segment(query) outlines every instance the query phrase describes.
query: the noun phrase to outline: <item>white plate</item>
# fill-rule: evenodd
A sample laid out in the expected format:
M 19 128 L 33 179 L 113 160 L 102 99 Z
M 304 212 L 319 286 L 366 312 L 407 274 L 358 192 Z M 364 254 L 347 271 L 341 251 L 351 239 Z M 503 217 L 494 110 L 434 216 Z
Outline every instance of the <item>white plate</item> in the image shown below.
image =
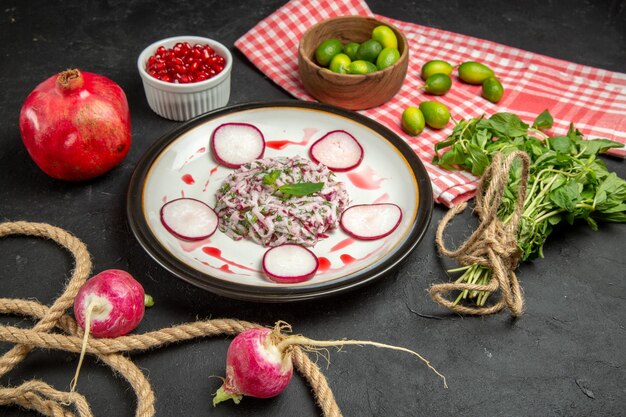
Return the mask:
M 177 276 L 198 286 L 229 297 L 262 301 L 288 301 L 332 294 L 363 284 L 383 275 L 408 255 L 415 247 L 429 224 L 433 202 L 429 179 L 423 166 L 410 147 L 392 132 L 374 121 L 356 113 L 321 104 L 289 101 L 273 103 L 239 105 L 212 112 L 188 122 L 153 145 L 139 163 L 131 180 L 128 196 L 128 216 L 131 227 L 142 246 L 161 264 Z M 346 184 L 351 205 L 390 202 L 401 207 L 403 214 L 402 222 L 391 235 L 379 240 L 363 241 L 352 239 L 338 227 L 311 249 L 322 260 L 317 275 L 307 282 L 295 284 L 277 284 L 267 279 L 261 272 L 261 260 L 266 248 L 247 240 L 235 241 L 218 231 L 207 240 L 196 242 L 179 240 L 164 228 L 158 212 L 164 203 L 180 197 L 197 198 L 214 208 L 216 190 L 233 170 L 217 164 L 211 155 L 209 141 L 213 129 L 226 122 L 243 122 L 255 125 L 264 135 L 267 145 L 264 157 L 300 155 L 307 158 L 310 145 L 329 131 L 341 129 L 351 133 L 365 149 L 362 163 L 355 170 L 335 175 Z

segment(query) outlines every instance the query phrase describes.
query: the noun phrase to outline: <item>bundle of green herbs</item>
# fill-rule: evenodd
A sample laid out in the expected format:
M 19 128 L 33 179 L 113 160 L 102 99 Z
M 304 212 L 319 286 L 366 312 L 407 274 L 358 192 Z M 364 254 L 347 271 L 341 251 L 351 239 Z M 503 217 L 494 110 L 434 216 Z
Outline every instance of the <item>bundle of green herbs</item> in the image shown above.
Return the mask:
M 446 169 L 464 169 L 478 176 L 482 175 L 496 153 L 500 152 L 506 155 L 516 151 L 526 151 L 531 161 L 527 190 L 517 236 L 517 244 L 521 253 L 521 262 L 543 256 L 543 245 L 555 226 L 564 221 L 571 224 L 578 220 L 585 220 L 593 230 L 597 230 L 599 221 L 626 222 L 626 182 L 608 169 L 598 155 L 611 148 L 622 147 L 621 143 L 605 139 L 586 139 L 572 124 L 565 136 L 548 136 L 541 131 L 551 128 L 554 120 L 547 110 L 537 117 L 531 127 L 513 113 L 497 113 L 488 118 L 482 117 L 457 122 L 450 136 L 435 145 L 434 163 Z M 517 191 L 520 183 L 521 165 L 513 163 L 509 178 L 498 212 L 498 218 L 505 224 L 510 220 L 516 205 Z M 462 273 L 455 282 L 486 285 L 490 281 L 492 272 L 489 268 L 476 264 L 464 266 L 448 271 Z M 465 300 L 479 306 L 485 306 L 489 292 L 463 290 L 457 296 L 455 305 Z

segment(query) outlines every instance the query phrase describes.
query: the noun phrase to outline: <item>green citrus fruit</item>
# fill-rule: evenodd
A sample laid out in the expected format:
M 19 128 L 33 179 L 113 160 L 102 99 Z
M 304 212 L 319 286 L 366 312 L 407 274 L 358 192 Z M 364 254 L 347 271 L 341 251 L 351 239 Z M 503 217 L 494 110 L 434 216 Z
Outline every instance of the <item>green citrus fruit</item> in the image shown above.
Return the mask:
M 395 48 L 385 47 L 379 54 L 376 60 L 376 65 L 379 70 L 382 70 L 396 63 L 400 57 L 399 51 Z
M 398 44 L 396 35 L 390 27 L 384 25 L 380 25 L 373 29 L 371 38 L 377 41 L 385 48 L 398 48 Z
M 369 39 L 361 44 L 358 49 L 356 56 L 357 60 L 363 60 L 371 62 L 375 62 L 379 54 L 383 48 L 381 44 L 377 40 Z
M 333 57 L 342 51 L 343 44 L 337 39 L 332 38 L 324 41 L 318 46 L 315 53 L 315 57 L 319 65 L 327 67 Z
M 494 77 L 494 72 L 490 68 L 485 65 L 481 63 L 472 61 L 468 61 L 460 65 L 458 69 L 459 78 L 466 83 L 479 85 L 483 83 L 486 79 L 490 77 Z
M 422 79 L 426 81 L 432 75 L 441 73 L 450 76 L 453 70 L 453 66 L 447 62 L 442 60 L 431 60 L 423 65 L 421 71 L 421 75 Z
M 425 126 L 425 121 L 424 116 L 422 112 L 419 108 L 415 107 L 407 107 L 404 111 L 402 115 L 402 127 L 405 131 L 411 135 L 419 135 L 423 130 Z
M 377 67 L 372 63 L 368 61 L 360 60 L 355 60 L 357 61 L 352 61 L 349 65 L 347 69 L 349 74 L 365 74 L 377 71 Z
M 489 77 L 483 82 L 482 87 L 482 96 L 488 100 L 494 103 L 499 102 L 502 97 L 504 93 L 503 87 L 499 80 L 494 77 Z
M 434 129 L 440 129 L 446 126 L 450 119 L 450 114 L 448 108 L 444 105 L 438 102 L 434 101 L 425 101 L 419 104 L 419 108 L 423 114 L 426 124 L 430 127 Z
M 342 52 L 346 55 L 352 60 L 356 60 L 356 54 L 358 49 L 360 45 L 358 43 L 354 42 L 350 42 L 343 46 Z
M 339 53 L 332 58 L 330 62 L 329 69 L 334 72 L 344 74 L 348 72 L 347 69 L 351 62 L 351 60 L 347 54 Z
M 446 93 L 451 89 L 452 81 L 449 75 L 441 73 L 437 73 L 430 76 L 426 81 L 424 86 L 424 90 L 429 93 L 435 95 L 442 95 Z

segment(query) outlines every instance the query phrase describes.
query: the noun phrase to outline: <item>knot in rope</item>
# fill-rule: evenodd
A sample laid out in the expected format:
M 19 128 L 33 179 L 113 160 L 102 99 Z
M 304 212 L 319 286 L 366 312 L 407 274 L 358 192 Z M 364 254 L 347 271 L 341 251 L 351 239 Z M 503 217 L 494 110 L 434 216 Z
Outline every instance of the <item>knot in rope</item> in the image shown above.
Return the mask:
M 0 357 L 0 377 L 4 376 L 23 360 L 33 348 L 55 349 L 72 352 L 81 352 L 83 331 L 66 311 L 73 306 L 75 296 L 91 273 L 92 266 L 90 254 L 83 242 L 64 230 L 47 224 L 20 221 L 0 223 L 0 238 L 11 235 L 25 235 L 51 239 L 71 252 L 75 261 L 75 269 L 62 294 L 49 306 L 30 300 L 0 298 L 0 314 L 13 314 L 38 320 L 33 329 L 27 329 L 0 325 L 0 342 L 15 343 L 14 347 Z M 86 351 L 93 354 L 128 381 L 137 397 L 136 417 L 153 417 L 155 413 L 155 395 L 146 376 L 124 353 L 152 349 L 174 343 L 201 337 L 236 334 L 260 325 L 235 319 L 214 319 L 183 324 L 151 332 L 108 339 L 89 338 Z M 79 393 L 58 390 L 42 381 L 31 380 L 14 387 L 0 386 L 0 405 L 17 405 L 49 417 L 94 417 L 85 397 Z M 341 412 L 326 379 L 316 364 L 298 347 L 294 347 L 290 354 L 294 365 L 312 387 L 315 398 L 325 417 L 342 417 Z M 56 328 L 62 332 L 52 332 Z
M 482 176 L 476 195 L 474 211 L 479 219 L 479 225 L 469 238 L 455 250 L 446 249 L 443 239 L 444 230 L 453 218 L 465 210 L 467 202 L 452 207 L 440 222 L 436 234 L 436 243 L 441 254 L 454 259 L 464 266 L 476 264 L 486 267 L 491 271 L 491 279 L 487 285 L 458 282 L 436 284 L 430 287 L 430 294 L 434 301 L 451 310 L 463 314 L 484 315 L 498 312 L 507 307 L 515 318 L 523 313 L 524 302 L 520 286 L 514 271 L 519 263 L 521 254 L 517 244 L 517 233 L 525 199 L 529 172 L 530 160 L 526 153 L 518 151 L 505 156 L 500 153 L 495 155 L 492 162 Z M 515 208 L 505 225 L 497 215 L 507 183 L 513 160 L 520 160 L 522 167 L 521 176 Z M 451 292 L 465 290 L 493 293 L 499 290 L 501 297 L 494 305 L 473 307 L 457 304 L 444 296 Z

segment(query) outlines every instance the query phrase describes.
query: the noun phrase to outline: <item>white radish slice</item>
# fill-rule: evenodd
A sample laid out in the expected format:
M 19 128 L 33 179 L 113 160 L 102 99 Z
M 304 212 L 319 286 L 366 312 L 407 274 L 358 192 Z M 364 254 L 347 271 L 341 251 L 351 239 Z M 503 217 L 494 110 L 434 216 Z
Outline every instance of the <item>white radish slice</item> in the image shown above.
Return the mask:
M 392 233 L 398 226 L 402 218 L 402 211 L 400 207 L 391 203 L 380 203 L 382 204 L 358 205 L 352 206 L 345 210 L 340 217 L 340 226 L 345 232 L 356 239 L 367 240 L 373 240 L 385 237 Z
M 336 130 L 328 133 L 314 143 L 311 147 L 309 153 L 312 160 L 316 163 L 321 163 L 325 165 L 330 169 L 337 172 L 344 172 L 356 168 L 361 162 L 363 158 L 363 148 L 355 138 L 347 132 L 342 130 Z
M 213 155 L 218 163 L 229 168 L 238 168 L 242 165 L 253 161 L 262 157 L 265 150 L 265 140 L 261 131 L 253 125 L 245 123 L 226 123 L 217 127 L 213 132 L 210 143 Z
M 170 201 L 163 205 L 160 211 L 161 222 L 166 229 L 175 236 L 183 240 L 194 241 L 201 240 L 209 237 L 216 231 L 219 219 L 217 215 L 213 209 L 203 202 L 192 198 L 181 198 Z
M 263 270 L 267 277 L 271 280 L 278 283 L 297 283 L 305 281 L 313 277 L 317 271 L 319 264 L 318 258 L 308 249 L 302 246 L 294 244 L 285 244 L 268 249 L 263 257 L 262 264 Z

